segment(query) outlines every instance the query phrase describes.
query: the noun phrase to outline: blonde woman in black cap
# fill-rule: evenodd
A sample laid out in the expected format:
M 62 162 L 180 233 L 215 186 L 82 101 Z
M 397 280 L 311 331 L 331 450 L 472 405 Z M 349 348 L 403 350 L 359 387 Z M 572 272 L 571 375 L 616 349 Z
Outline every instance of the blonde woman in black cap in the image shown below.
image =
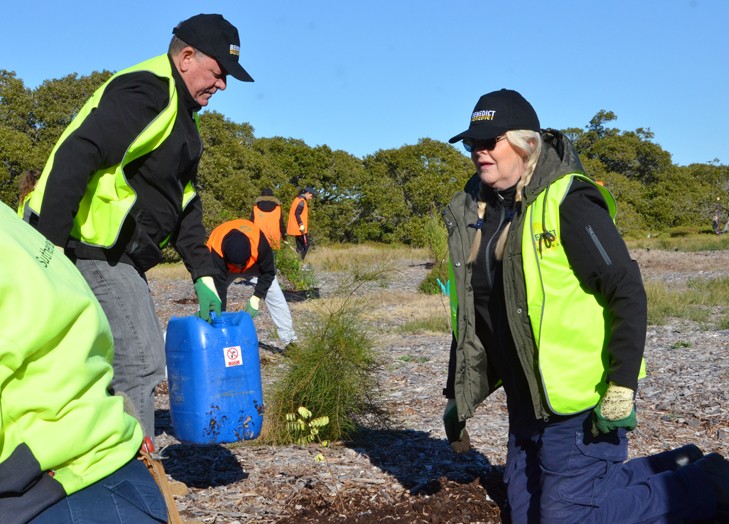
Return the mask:
M 47 238 L 73 260 L 97 296 L 111 324 L 115 346 L 113 390 L 128 396 L 147 436 L 154 436 L 154 389 L 165 376 L 164 342 L 144 273 L 162 260 L 162 249 L 169 241 L 178 251 L 191 274 L 200 304 L 200 315 L 207 320 L 211 309 L 220 312 L 221 304 L 211 277 L 216 272 L 205 244 L 206 232 L 202 222 L 202 206 L 194 186 L 203 145 L 197 127 L 197 114 L 216 92 L 226 89 L 228 75 L 242 81 L 253 81 L 240 64 L 240 42 L 237 29 L 220 14 L 200 14 L 181 22 L 174 29 L 168 52 L 119 72 L 97 90 L 78 113 L 55 146 L 30 201 L 31 221 Z
M 634 399 L 639 377 L 644 375 L 643 355 L 647 320 L 646 296 L 639 269 L 614 226 L 615 201 L 606 189 L 587 177 L 571 142 L 556 130 L 543 130 L 532 106 L 516 91 L 503 89 L 482 96 L 474 108 L 468 129 L 452 138 L 451 143 L 462 141 L 477 171 L 444 210 L 454 281 L 451 287 L 453 338 L 445 395 L 448 399 L 443 417 L 448 440 L 459 453 L 471 445 L 465 422 L 486 397 L 503 385 L 507 399 L 509 430 L 504 479 L 507 485 L 507 512 L 513 522 L 671 522 L 729 516 L 729 462 L 717 454 L 704 455 L 693 445 L 629 461 L 627 433 L 637 426 Z

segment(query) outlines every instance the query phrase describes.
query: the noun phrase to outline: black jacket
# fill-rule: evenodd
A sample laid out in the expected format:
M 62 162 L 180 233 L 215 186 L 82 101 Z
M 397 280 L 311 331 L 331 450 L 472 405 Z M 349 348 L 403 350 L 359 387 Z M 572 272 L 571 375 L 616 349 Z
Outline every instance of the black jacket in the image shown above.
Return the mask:
M 56 152 L 53 167 L 47 182 L 38 229 L 55 244 L 66 248 L 69 255 L 79 258 L 107 260 L 110 264 L 130 263 L 143 272 L 162 261 L 160 245 L 168 238 L 180 254 L 193 279 L 215 273 L 209 252 L 205 246 L 206 232 L 202 224 L 202 208 L 199 195 L 182 211 L 180 207 L 184 187 L 190 181 L 195 181 L 203 146 L 192 114 L 201 108 L 191 96 L 173 64 L 172 69 L 178 94 L 178 115 L 173 131 L 160 147 L 128 165 L 125 170 L 128 183 L 136 191 L 137 199 L 123 226 L 115 245 L 106 249 L 81 244 L 70 236 L 73 220 L 90 177 L 97 170 L 118 164 L 132 141 L 168 104 L 169 94 L 166 80 L 147 72 L 136 72 L 123 75 L 109 83 L 98 106 L 63 143 Z

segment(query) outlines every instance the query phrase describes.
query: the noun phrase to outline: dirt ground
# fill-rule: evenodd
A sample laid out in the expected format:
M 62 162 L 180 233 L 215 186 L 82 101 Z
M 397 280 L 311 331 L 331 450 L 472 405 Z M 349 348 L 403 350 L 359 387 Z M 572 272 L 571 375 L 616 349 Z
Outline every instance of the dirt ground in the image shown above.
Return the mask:
M 350 522 L 499 523 L 504 495 L 502 477 L 507 426 L 504 395 L 499 391 L 486 400 L 468 426 L 473 448 L 463 455 L 455 454 L 445 440 L 441 417 L 445 402 L 441 391 L 445 381 L 450 337 L 448 333 L 404 333 L 398 329 L 416 313 L 401 305 L 411 302 L 421 309 L 442 310 L 445 306 L 441 297 L 422 298 L 415 289 L 428 270 L 424 260 L 403 260 L 395 276 L 383 287 L 372 287 L 367 293 L 379 293 L 382 311 L 375 314 L 377 352 L 383 362 L 378 395 L 393 420 L 387 429 L 363 430 L 354 441 L 337 443 L 328 448 L 290 446 L 280 447 L 258 445 L 255 440 L 231 445 L 199 446 L 179 443 L 175 438 L 169 415 L 166 382 L 158 388 L 156 442 L 175 493 L 177 506 L 186 521 L 212 524 L 254 522 Z M 715 451 L 729 456 L 729 414 L 727 404 L 729 330 L 719 330 L 676 319 L 664 326 L 649 326 L 646 354 L 648 377 L 642 381 L 638 394 L 639 426 L 631 435 L 631 457 L 651 454 L 693 442 L 706 452 Z M 687 254 L 670 252 L 635 251 L 645 280 L 661 279 L 680 286 L 689 278 L 729 277 L 729 252 Z M 156 280 L 149 280 L 163 327 L 171 316 L 191 315 L 196 308 L 194 291 L 187 278 Z M 285 362 L 265 307 L 256 320 L 264 390 Z M 294 321 L 305 319 L 313 301 L 289 294 Z M 245 285 L 232 285 L 229 296 L 230 309 L 242 306 L 253 290 Z M 340 276 L 314 270 L 319 284 L 318 294 L 325 299 Z M 313 457 L 323 451 L 327 461 L 317 463 Z

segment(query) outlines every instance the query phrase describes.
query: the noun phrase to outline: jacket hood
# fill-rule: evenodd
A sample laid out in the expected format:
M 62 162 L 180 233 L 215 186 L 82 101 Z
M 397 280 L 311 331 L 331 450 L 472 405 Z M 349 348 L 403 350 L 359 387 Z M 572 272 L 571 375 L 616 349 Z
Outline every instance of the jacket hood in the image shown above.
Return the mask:
M 562 132 L 552 129 L 546 129 L 541 132 L 543 142 L 541 154 L 536 169 L 528 186 L 524 188 L 524 199 L 526 204 L 531 203 L 546 186 L 565 175 L 575 173 L 586 174 L 572 142 Z
M 260 196 L 255 199 L 254 205 L 255 204 L 256 205 L 263 202 L 269 202 L 280 206 L 281 204 L 280 200 L 277 198 L 273 196 Z

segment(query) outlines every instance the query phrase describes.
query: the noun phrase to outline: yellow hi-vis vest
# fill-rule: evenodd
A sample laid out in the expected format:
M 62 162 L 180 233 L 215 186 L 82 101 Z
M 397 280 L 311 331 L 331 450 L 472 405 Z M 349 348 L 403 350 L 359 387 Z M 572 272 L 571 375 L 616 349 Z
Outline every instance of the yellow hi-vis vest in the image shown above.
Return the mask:
M 54 148 L 46 164 L 30 202 L 31 209 L 38 215 L 42 212 L 41 207 L 48 177 L 52 169 L 56 152 L 64 141 L 73 133 L 99 104 L 106 88 L 112 80 L 121 75 L 137 72 L 149 72 L 168 81 L 169 89 L 169 104 L 134 140 L 125 153 L 120 163 L 91 174 L 85 193 L 80 202 L 78 211 L 74 219 L 71 236 L 88 245 L 106 248 L 113 246 L 116 242 L 122 225 L 136 200 L 137 195 L 128 182 L 124 170 L 126 165 L 158 148 L 171 134 L 177 117 L 178 97 L 170 62 L 167 55 L 163 54 L 130 67 L 117 73 L 95 91 L 63 133 Z M 185 208 L 196 194 L 191 181 L 184 188 L 181 210 Z M 169 236 L 160 246 L 167 243 Z M 194 117 L 197 124 L 197 113 Z
M 563 415 L 576 413 L 593 407 L 598 403 L 607 386 L 605 375 L 610 363 L 607 349 L 611 334 L 611 319 L 607 310 L 599 304 L 595 296 L 585 292 L 570 266 L 561 239 L 559 208 L 575 177 L 594 183 L 591 179 L 578 174 L 564 176 L 551 184 L 527 207 L 522 238 L 522 259 L 529 316 L 537 352 L 540 373 L 547 402 L 552 412 Z M 615 200 L 607 189 L 595 183 L 606 200 L 611 217 L 615 217 L 616 209 Z M 645 375 L 644 361 L 641 366 L 641 376 Z

